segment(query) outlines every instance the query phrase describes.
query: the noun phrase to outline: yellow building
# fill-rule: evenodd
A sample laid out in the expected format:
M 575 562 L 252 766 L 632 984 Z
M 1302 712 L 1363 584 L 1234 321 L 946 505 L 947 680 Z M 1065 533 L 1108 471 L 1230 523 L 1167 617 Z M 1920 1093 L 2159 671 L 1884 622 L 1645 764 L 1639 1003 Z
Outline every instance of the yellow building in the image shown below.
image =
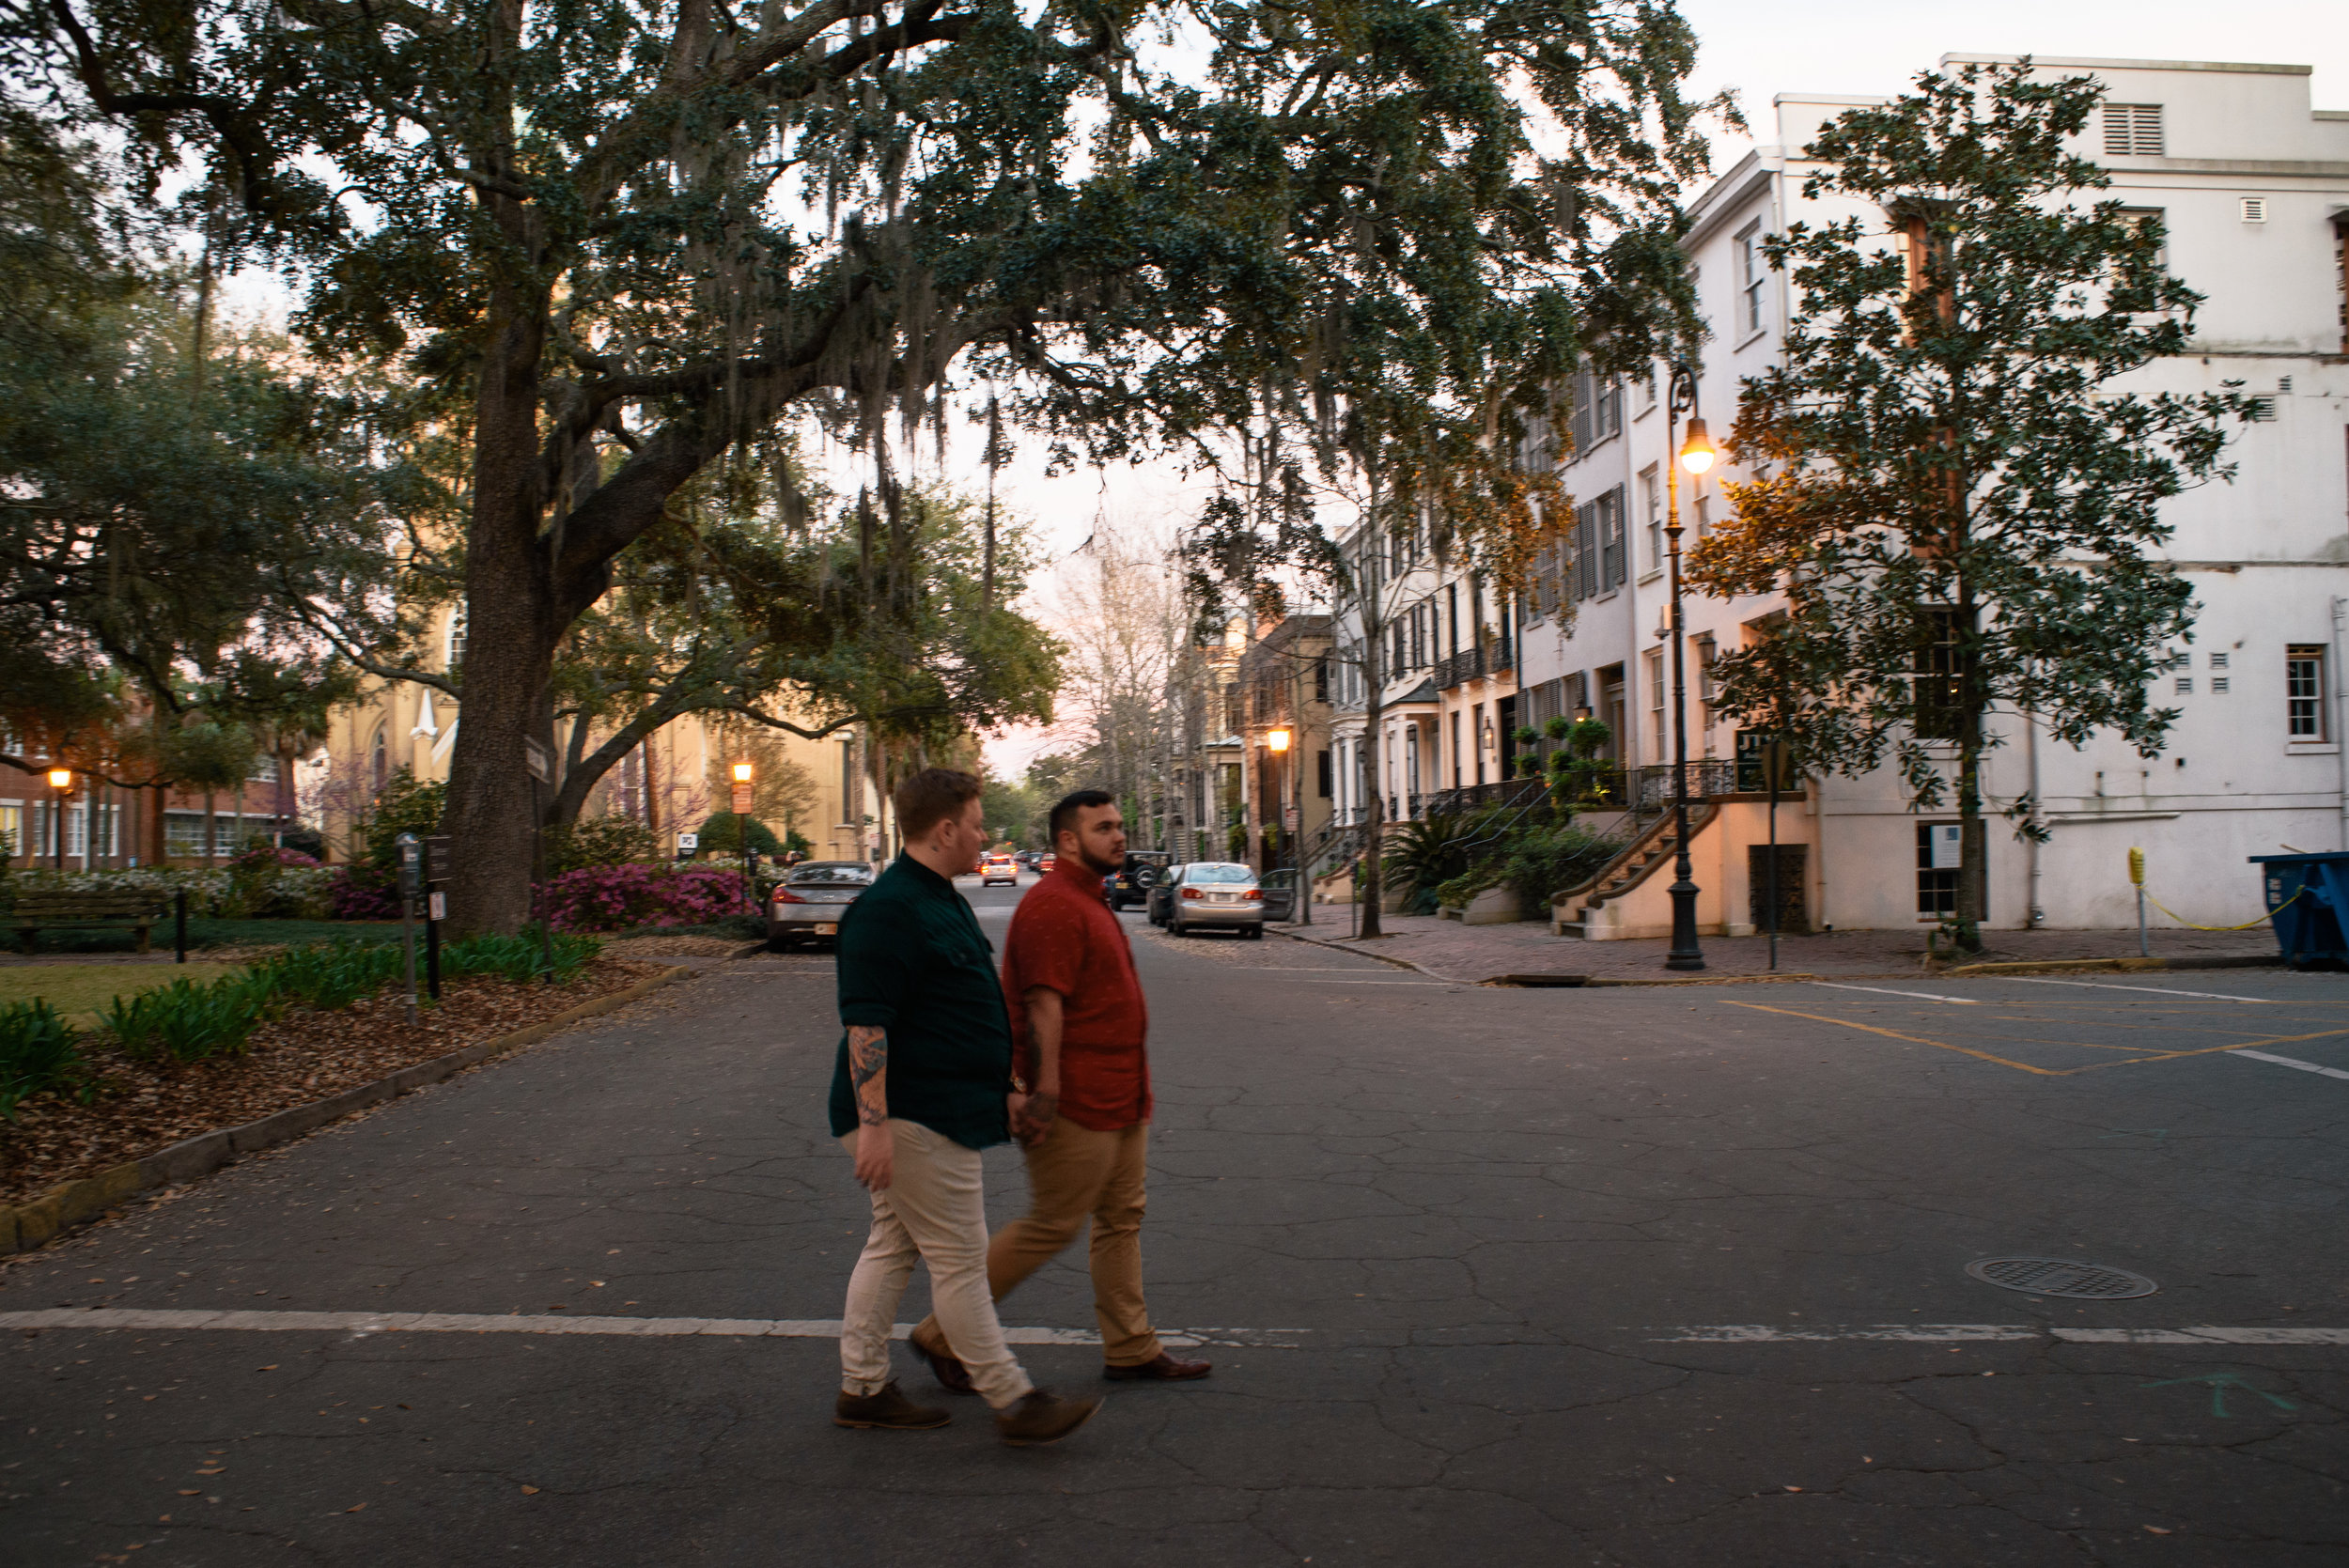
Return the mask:
M 588 795 L 581 818 L 617 815 L 642 821 L 671 847 L 712 815 L 728 810 L 728 766 L 747 753 L 761 769 L 755 815 L 781 838 L 794 830 L 808 841 L 813 859 L 885 860 L 897 847 L 887 793 L 879 784 L 887 771 L 861 724 L 816 741 L 754 724 L 723 731 L 703 715 L 687 715 L 656 731 L 606 773 Z M 299 785 L 305 817 L 325 833 L 331 859 L 350 857 L 352 824 L 397 769 L 406 766 L 419 781 L 446 779 L 460 715 L 456 702 L 430 688 L 405 681 L 372 684 L 358 702 L 335 714 L 324 753 L 304 765 Z M 443 672 L 463 657 L 463 612 L 451 609 L 435 619 L 428 668 Z M 572 740 L 567 720 L 556 724 L 557 769 Z M 591 727 L 585 745 L 591 752 L 603 738 Z

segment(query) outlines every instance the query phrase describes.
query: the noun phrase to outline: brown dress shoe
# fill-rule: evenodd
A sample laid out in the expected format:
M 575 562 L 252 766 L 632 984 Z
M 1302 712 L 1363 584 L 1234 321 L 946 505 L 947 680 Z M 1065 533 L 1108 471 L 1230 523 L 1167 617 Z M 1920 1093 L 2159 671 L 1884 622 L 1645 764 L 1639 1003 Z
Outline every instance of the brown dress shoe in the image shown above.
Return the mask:
M 1103 1374 L 1105 1379 L 1114 1381 L 1142 1380 L 1165 1381 L 1193 1380 L 1210 1375 L 1212 1363 L 1204 1359 L 1189 1360 L 1177 1358 L 1163 1350 L 1150 1361 L 1132 1365 L 1106 1365 Z
M 941 1339 L 935 1343 L 929 1343 L 917 1331 L 910 1336 L 909 1342 L 915 1353 L 924 1358 L 940 1385 L 952 1394 L 974 1394 L 976 1390 L 966 1367 L 952 1353 L 950 1348 Z
M 935 1429 L 951 1423 L 951 1413 L 941 1408 L 918 1406 L 902 1394 L 894 1379 L 873 1395 L 860 1396 L 843 1390 L 836 1399 L 835 1424 L 845 1427 L 865 1429 L 919 1430 Z
M 1066 1399 L 1036 1388 L 1010 1406 L 995 1412 L 994 1421 L 1000 1437 L 1008 1446 L 1040 1446 L 1055 1442 L 1080 1427 L 1098 1410 L 1100 1400 Z

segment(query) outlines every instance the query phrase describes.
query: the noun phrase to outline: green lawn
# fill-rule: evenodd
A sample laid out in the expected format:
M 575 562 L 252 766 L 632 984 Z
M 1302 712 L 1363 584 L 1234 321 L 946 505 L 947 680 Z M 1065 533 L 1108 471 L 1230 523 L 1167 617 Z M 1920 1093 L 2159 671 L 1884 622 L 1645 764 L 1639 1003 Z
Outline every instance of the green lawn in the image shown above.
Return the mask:
M 203 984 L 238 971 L 241 965 L 191 961 L 187 964 L 69 964 L 0 966 L 0 1006 L 41 998 L 78 1026 L 89 1028 L 116 997 L 164 986 L 182 977 Z
M 188 924 L 190 951 L 214 947 L 319 942 L 340 939 L 360 942 L 397 941 L 402 928 L 398 922 L 313 921 L 283 919 L 258 920 L 224 920 L 191 918 Z M 135 938 L 127 930 L 61 928 L 40 933 L 34 951 L 40 953 L 127 953 L 135 950 Z M 168 917 L 150 932 L 151 948 L 166 953 L 172 952 L 173 931 Z

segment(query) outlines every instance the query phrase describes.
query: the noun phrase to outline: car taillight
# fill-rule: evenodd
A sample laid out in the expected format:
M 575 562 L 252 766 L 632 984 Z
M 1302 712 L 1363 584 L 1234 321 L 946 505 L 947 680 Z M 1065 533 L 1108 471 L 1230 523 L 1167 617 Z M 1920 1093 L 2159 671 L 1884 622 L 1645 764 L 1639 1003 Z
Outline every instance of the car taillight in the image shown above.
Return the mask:
M 1202 890 L 1190 887 L 1186 887 L 1181 890 L 1181 896 L 1186 899 L 1201 899 L 1206 896 Z
M 1257 889 L 1250 889 L 1243 895 L 1243 901 L 1249 901 L 1261 900 L 1263 896 L 1261 890 Z
M 803 904 L 810 901 L 786 889 L 778 889 L 774 893 L 773 902 L 777 904 Z

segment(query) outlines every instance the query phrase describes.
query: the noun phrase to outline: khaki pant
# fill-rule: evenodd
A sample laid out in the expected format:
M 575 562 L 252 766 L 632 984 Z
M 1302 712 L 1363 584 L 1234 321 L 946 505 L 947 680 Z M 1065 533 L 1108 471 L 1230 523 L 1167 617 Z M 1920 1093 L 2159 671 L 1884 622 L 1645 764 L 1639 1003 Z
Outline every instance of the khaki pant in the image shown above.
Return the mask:
M 873 1224 L 849 1282 L 840 1339 L 844 1390 L 860 1397 L 876 1393 L 892 1379 L 891 1341 L 896 1309 L 918 1259 L 928 1266 L 937 1322 L 942 1320 L 978 1390 L 995 1409 L 1009 1407 L 1034 1386 L 1007 1348 L 988 1291 L 988 1252 L 980 1154 L 914 1122 L 893 1119 L 886 1124 L 894 1140 L 892 1185 L 872 1194 Z M 853 1132 L 841 1141 L 853 1159 L 858 1137 Z
M 1143 1365 L 1161 1354 L 1161 1345 L 1149 1325 L 1143 1285 L 1139 1234 L 1145 1205 L 1147 1123 L 1112 1131 L 1097 1131 L 1061 1116 L 1041 1144 L 1024 1151 L 1032 1190 L 1030 1213 L 995 1232 L 987 1251 L 988 1291 L 997 1301 L 1062 1250 L 1091 1219 L 1090 1266 L 1097 1320 L 1108 1365 Z M 961 1339 L 941 1314 L 926 1319 L 915 1334 L 934 1343 L 941 1330 L 955 1355 L 970 1366 Z

